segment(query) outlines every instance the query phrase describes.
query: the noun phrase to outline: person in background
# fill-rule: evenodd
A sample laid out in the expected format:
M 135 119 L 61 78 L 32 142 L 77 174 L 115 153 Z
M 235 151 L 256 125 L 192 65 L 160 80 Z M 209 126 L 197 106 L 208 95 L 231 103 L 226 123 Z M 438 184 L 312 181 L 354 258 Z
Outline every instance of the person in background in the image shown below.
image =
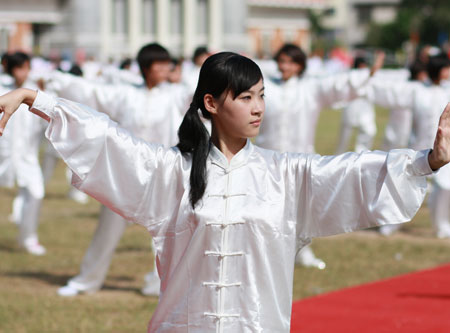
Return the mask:
M 383 58 L 379 57 L 372 69 L 359 69 L 346 73 L 318 78 L 302 78 L 306 68 L 306 55 L 301 48 L 293 44 L 286 44 L 276 53 L 275 58 L 282 78 L 273 80 L 269 77 L 265 78 L 266 111 L 265 115 L 266 121 L 261 125 L 261 129 L 255 143 L 262 147 L 283 152 L 293 152 L 314 153 L 315 132 L 319 115 L 322 109 L 339 101 L 346 101 L 357 97 L 359 88 L 369 81 L 370 76 L 375 73 L 382 64 Z M 310 246 L 306 246 L 297 256 L 296 262 L 301 265 L 316 267 L 320 269 L 325 268 L 325 262 L 315 256 Z
M 377 132 L 375 117 L 375 109 L 373 104 L 364 97 L 360 97 L 349 102 L 342 112 L 340 134 L 338 144 L 336 150 L 336 154 L 340 154 L 349 151 L 350 140 L 354 129 L 358 130 L 354 149 L 350 149 L 358 153 L 365 150 L 369 150 L 372 148 L 373 140 Z M 368 68 L 369 64 L 364 57 L 359 56 L 354 59 L 353 68 L 356 69 Z
M 414 81 L 399 82 L 373 79 L 365 88 L 367 98 L 376 104 L 387 108 L 394 109 L 412 110 L 412 135 L 409 141 L 409 147 L 413 149 L 422 149 L 433 144 L 434 134 L 437 129 L 437 122 L 444 108 L 450 99 L 450 88 L 441 84 L 450 78 L 450 61 L 446 55 L 437 55 L 428 57 L 427 72 L 431 85 L 427 86 L 421 83 Z M 446 166 L 432 176 L 432 187 L 428 203 L 435 233 L 438 238 L 450 238 L 450 167 Z M 382 227 L 383 234 L 390 235 L 399 227 Z
M 145 87 L 137 88 L 132 85 L 111 85 L 94 83 L 81 78 L 56 72 L 48 78 L 47 88 L 59 96 L 85 103 L 109 115 L 113 119 L 133 133 L 137 137 L 162 144 L 167 147 L 175 144 L 177 129 L 182 119 L 187 102 L 191 95 L 183 85 L 166 83 L 170 72 L 171 58 L 167 50 L 157 43 L 151 43 L 142 47 L 137 56 L 137 60 L 145 83 Z M 68 281 L 67 285 L 60 288 L 57 293 L 62 296 L 73 296 L 83 293 L 91 293 L 100 289 L 105 278 L 115 250 L 129 222 L 105 206 L 102 206 L 97 228 L 90 245 L 83 259 L 79 274 Z M 159 295 L 160 284 L 155 262 L 153 270 L 146 275 L 142 293 L 146 295 Z M 166 194 L 161 192 L 161 197 Z
M 182 73 L 182 81 L 186 86 L 190 88 L 193 93 L 197 85 L 200 69 L 205 60 L 211 55 L 211 53 L 206 46 L 198 46 L 194 51 L 191 62 L 183 62 Z
M 43 176 L 39 162 L 39 146 L 43 136 L 44 123 L 38 119 L 32 117 L 26 112 L 22 112 L 13 119 L 7 132 L 5 132 L 3 138 L 0 142 L 0 185 L 11 187 L 17 184 L 18 188 L 18 193 L 13 202 L 11 220 L 19 226 L 18 244 L 32 255 L 44 255 L 46 251 L 45 247 L 40 244 L 38 237 L 38 228 L 40 211 L 44 192 Z M 30 56 L 22 52 L 16 52 L 7 56 L 6 67 L 6 72 L 12 79 L 12 84 L 8 86 L 1 86 L 2 93 L 22 87 L 37 89 L 37 85 L 29 80 L 30 68 Z

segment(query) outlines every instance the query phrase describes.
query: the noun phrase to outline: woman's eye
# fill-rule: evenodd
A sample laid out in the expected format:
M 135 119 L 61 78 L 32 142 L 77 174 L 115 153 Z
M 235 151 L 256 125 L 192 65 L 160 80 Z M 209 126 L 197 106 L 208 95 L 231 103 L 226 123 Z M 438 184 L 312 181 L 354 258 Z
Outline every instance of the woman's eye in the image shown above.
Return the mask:
M 265 94 L 261 94 L 260 96 L 263 100 L 265 98 Z
M 250 100 L 251 98 L 251 96 L 242 96 L 242 99 L 246 100 Z

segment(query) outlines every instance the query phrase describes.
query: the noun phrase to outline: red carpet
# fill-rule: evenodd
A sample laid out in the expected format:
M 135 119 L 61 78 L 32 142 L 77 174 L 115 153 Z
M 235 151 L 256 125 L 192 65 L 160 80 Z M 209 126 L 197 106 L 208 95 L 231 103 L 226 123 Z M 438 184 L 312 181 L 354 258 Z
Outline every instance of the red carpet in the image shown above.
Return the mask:
M 432 269 L 400 276 L 394 278 L 345 289 L 295 302 L 293 308 L 291 326 L 291 332 L 333 332 L 360 333 L 403 332 L 450 333 L 450 264 Z

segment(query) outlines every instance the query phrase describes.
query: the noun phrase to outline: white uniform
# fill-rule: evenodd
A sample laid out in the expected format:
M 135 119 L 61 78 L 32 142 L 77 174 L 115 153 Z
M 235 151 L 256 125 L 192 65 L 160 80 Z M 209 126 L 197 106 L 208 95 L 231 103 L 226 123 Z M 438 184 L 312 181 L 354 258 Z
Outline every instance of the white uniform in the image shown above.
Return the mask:
M 110 207 L 126 218 L 147 228 L 154 238 L 157 251 L 158 272 L 161 278 L 161 293 L 159 303 L 148 326 L 148 332 L 218 331 L 223 332 L 289 332 L 292 297 L 294 258 L 298 245 L 307 243 L 312 237 L 332 235 L 395 221 L 400 223 L 410 220 L 420 207 L 426 193 L 426 175 L 431 173 L 427 158 L 429 151 L 396 150 L 391 152 L 349 153 L 334 157 L 308 154 L 280 153 L 256 147 L 250 142 L 228 162 L 227 158 L 213 145 L 207 161 L 207 186 L 203 198 L 194 211 L 189 201 L 189 179 L 191 164 L 190 156 L 183 156 L 176 147 L 169 149 L 134 138 L 126 130 L 121 129 L 104 114 L 97 113 L 84 106 L 65 100 L 56 100 L 40 92 L 32 107 L 46 113 L 51 119 L 46 135 L 74 172 L 73 184 Z
M 183 86 L 164 83 L 150 90 L 144 87 L 139 89 L 124 85 L 116 86 L 95 84 L 70 75 L 56 73 L 48 84 L 49 88 L 60 96 L 81 102 L 86 101 L 92 106 L 109 115 L 136 136 L 151 142 L 160 143 L 168 147 L 177 143 L 177 130 L 182 119 L 183 113 L 188 108 L 187 101 L 188 97 Z M 106 207 L 102 207 L 98 225 L 90 245 L 82 262 L 80 274 L 70 280 L 68 284 L 69 289 L 60 290 L 60 294 L 69 291 L 72 296 L 73 290 L 86 291 L 95 291 L 101 287 L 106 276 L 113 255 L 126 227 L 127 221 Z M 154 291 L 146 291 L 150 294 L 157 294 L 159 291 L 156 270 L 145 277 L 150 280 L 147 286 Z M 151 285 L 150 281 L 157 281 Z
M 321 78 L 303 78 L 293 77 L 283 84 L 276 84 L 268 79 L 265 80 L 266 109 L 261 127 L 260 134 L 256 139 L 256 143 L 264 148 L 276 150 L 283 152 L 302 152 L 309 153 L 314 152 L 315 133 L 320 112 L 324 108 L 343 100 L 350 100 L 358 97 L 358 89 L 369 80 L 369 70 L 363 69 Z
M 403 109 L 411 109 L 413 112 L 413 131 L 414 135 L 410 143 L 410 147 L 414 149 L 422 149 L 425 147 L 432 147 L 438 126 L 439 118 L 446 105 L 450 100 L 450 89 L 439 86 L 434 86 L 428 87 L 416 82 L 392 83 L 386 82 L 374 81 L 367 87 L 368 91 L 368 98 L 382 106 Z M 443 191 L 450 191 L 450 166 L 447 165 L 440 169 L 437 173 L 433 175 L 433 188 L 430 196 L 429 207 L 435 229 L 438 237 L 443 238 L 450 237 L 450 224 L 448 208 L 450 204 L 445 198 L 450 197 Z
M 0 142 L 0 184 L 3 186 L 12 187 L 15 183 L 19 188 L 19 192 L 13 204 L 13 218 L 19 225 L 19 244 L 33 253 L 33 248 L 39 247 L 37 231 L 38 226 L 41 203 L 44 196 L 44 189 L 42 173 L 39 163 L 39 146 L 42 139 L 45 123 L 41 119 L 37 119 L 27 112 L 18 112 L 18 114 L 13 116 L 8 127 L 5 131 Z M 38 88 L 32 82 L 28 81 L 22 86 L 32 89 Z M 45 249 L 41 248 L 36 254 L 43 254 Z M 2 94 L 12 89 L 8 89 L 4 86 Z M 21 104 L 20 109 L 26 110 L 27 106 Z
M 408 147 L 411 135 L 412 123 L 412 109 L 395 107 L 390 109 L 389 118 L 385 128 L 385 132 L 383 146 L 383 150 L 388 150 Z M 381 84 L 394 81 L 404 84 L 410 78 L 410 72 L 406 69 L 396 69 L 392 70 L 386 69 L 381 69 L 374 75 L 374 80 L 378 80 Z M 422 83 L 415 81 L 409 81 L 413 84 L 421 85 Z
M 349 150 L 349 144 L 354 127 L 358 130 L 354 151 L 358 153 L 372 148 L 373 140 L 377 130 L 375 119 L 375 111 L 373 103 L 362 97 L 349 102 L 342 112 L 341 123 L 340 136 L 336 151 L 336 154 L 340 154 Z
M 323 78 L 303 78 L 293 77 L 284 83 L 276 84 L 268 79 L 265 80 L 266 109 L 259 135 L 256 139 L 256 143 L 264 148 L 276 150 L 282 152 L 291 152 L 314 153 L 315 132 L 320 111 L 325 107 L 342 100 L 348 100 L 357 96 L 357 89 L 369 80 L 369 70 L 356 70 L 346 73 Z M 297 263 L 307 266 L 315 266 L 323 269 L 325 265 L 321 260 L 316 259 L 309 246 L 303 249 L 297 256 Z

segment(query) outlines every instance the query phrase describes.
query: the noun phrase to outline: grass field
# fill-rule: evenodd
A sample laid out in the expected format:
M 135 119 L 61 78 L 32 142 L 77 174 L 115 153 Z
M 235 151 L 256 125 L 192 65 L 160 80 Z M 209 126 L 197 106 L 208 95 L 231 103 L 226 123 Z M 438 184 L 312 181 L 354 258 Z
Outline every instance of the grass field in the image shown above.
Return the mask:
M 149 243 L 150 239 L 146 231 L 139 226 L 129 226 L 116 253 L 104 287 L 99 293 L 71 298 L 62 298 L 56 295 L 57 288 L 65 283 L 69 277 L 77 274 L 82 257 L 94 231 L 100 205 L 92 200 L 86 205 L 80 205 L 66 198 L 68 186 L 65 180 L 63 164 L 59 164 L 53 179 L 47 189 L 47 195 L 44 201 L 39 232 L 41 241 L 47 248 L 48 254 L 42 257 L 34 257 L 23 252 L 16 244 L 17 228 L 7 218 L 16 190 L 0 189 L 0 332 L 144 332 L 148 321 L 157 304 L 157 298 L 140 296 L 139 290 L 143 284 L 143 276 L 151 268 L 152 260 Z M 314 240 L 313 249 L 319 257 L 326 261 L 328 267 L 322 271 L 310 268 L 297 267 L 295 273 L 294 300 L 346 287 L 450 262 L 450 241 L 436 239 L 433 234 L 426 205 L 423 206 L 412 223 L 406 224 L 399 233 L 389 238 L 385 238 L 372 231 L 367 231 Z M 323 154 L 332 154 L 337 143 L 340 115 L 338 111 L 324 111 L 320 117 L 317 141 L 317 151 Z M 387 118 L 387 111 L 379 109 L 377 113 L 378 131 L 375 147 L 380 147 L 384 125 Z

